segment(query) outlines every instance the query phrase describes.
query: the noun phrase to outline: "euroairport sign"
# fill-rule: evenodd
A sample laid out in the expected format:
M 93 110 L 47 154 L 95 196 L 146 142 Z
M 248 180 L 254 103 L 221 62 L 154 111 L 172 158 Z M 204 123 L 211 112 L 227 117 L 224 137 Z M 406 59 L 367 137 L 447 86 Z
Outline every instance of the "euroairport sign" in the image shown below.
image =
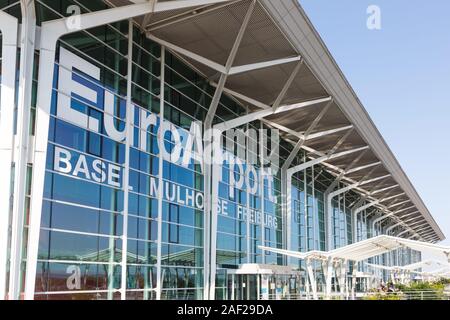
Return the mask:
M 100 123 L 98 119 L 87 115 L 75 107 L 80 101 L 103 110 L 103 125 L 107 136 L 117 142 L 126 142 L 127 136 L 125 128 L 117 128 L 118 119 L 113 116 L 116 99 L 123 100 L 104 88 L 100 82 L 100 68 L 65 49 L 60 47 L 58 82 L 57 118 L 93 132 L 100 133 Z M 260 184 L 260 179 L 267 185 L 268 193 L 267 198 L 274 203 L 278 202 L 273 190 L 274 176 L 279 167 L 272 162 L 272 158 L 278 160 L 278 130 L 271 130 L 271 153 L 263 158 L 268 160 L 262 168 L 256 168 L 251 162 L 257 163 L 257 157 L 246 157 L 251 161 L 244 161 L 247 149 L 254 150 L 253 154 L 258 154 L 258 143 L 267 144 L 267 130 L 263 130 L 259 133 L 233 129 L 226 132 L 227 139 L 227 149 L 220 148 L 221 152 L 213 157 L 212 161 L 218 161 L 221 165 L 226 164 L 229 170 L 228 179 L 228 199 L 234 200 L 234 188 L 246 190 L 252 195 L 261 195 L 264 189 Z M 159 115 L 134 105 L 131 115 L 138 133 L 134 129 L 128 137 L 130 146 L 136 141 L 139 150 L 147 151 L 148 130 L 152 129 L 159 137 L 164 137 L 165 143 L 158 139 L 158 155 L 168 162 L 187 168 L 193 164 L 198 164 L 203 174 L 204 166 L 204 148 L 201 121 L 192 121 L 189 131 L 159 117 Z M 54 159 L 54 171 L 67 175 L 89 180 L 99 183 L 104 183 L 116 188 L 121 188 L 123 170 L 123 166 L 98 159 L 92 159 L 62 146 L 55 146 Z M 163 181 L 163 196 L 165 201 L 193 207 L 201 211 L 204 207 L 204 193 L 167 181 Z M 277 228 L 277 218 L 263 215 L 257 210 L 249 209 L 245 206 L 237 205 L 236 210 L 237 217 L 246 220 L 248 215 L 251 222 L 262 223 L 271 228 Z M 150 177 L 150 197 L 159 197 L 159 179 Z M 228 215 L 229 202 L 223 198 L 218 201 L 218 213 Z M 228 151 L 235 148 L 235 138 L 239 140 L 237 156 Z M 219 169 L 220 181 L 223 182 L 222 170 Z M 138 116 L 134 116 L 135 109 L 140 111 Z M 222 141 L 221 136 L 216 141 Z

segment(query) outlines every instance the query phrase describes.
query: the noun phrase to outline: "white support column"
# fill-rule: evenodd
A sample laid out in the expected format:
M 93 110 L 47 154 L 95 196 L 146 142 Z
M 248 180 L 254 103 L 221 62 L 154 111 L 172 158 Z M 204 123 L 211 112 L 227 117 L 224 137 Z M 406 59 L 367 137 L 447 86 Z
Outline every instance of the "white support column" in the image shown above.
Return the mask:
M 373 201 L 367 204 L 356 209 L 353 209 L 352 211 L 352 215 L 353 235 L 353 243 L 355 243 L 358 241 L 358 237 L 357 232 L 358 234 L 358 228 L 357 224 L 358 214 L 363 211 L 369 208 L 378 204 L 379 202 L 379 200 L 375 201 Z
M 351 290 L 351 294 L 352 300 L 355 300 L 356 294 L 356 281 L 358 266 L 358 262 L 354 262 L 353 264 L 352 277 Z
M 332 258 L 328 258 L 326 265 L 326 270 L 327 270 L 325 274 L 326 283 L 325 298 L 326 300 L 330 299 L 332 289 L 332 285 L 333 269 L 333 262 Z
M 34 59 L 36 21 L 34 1 L 26 0 L 22 0 L 21 5 L 22 21 L 21 28 L 20 41 L 21 49 L 19 73 L 18 102 L 16 120 L 17 118 L 14 159 L 15 166 L 14 179 L 13 206 L 11 232 L 11 243 L 9 287 L 9 299 L 19 299 L 22 268 L 24 231 L 25 213 L 25 204 L 27 173 L 28 151 L 30 132 L 30 117 L 32 90 L 33 63 Z
M 290 248 L 291 226 L 291 215 L 290 200 L 291 186 L 286 184 L 291 184 L 292 174 L 294 173 L 289 172 L 289 179 L 288 176 L 288 169 L 292 162 L 295 158 L 303 145 L 308 138 L 310 134 L 330 108 L 332 104 L 332 99 L 321 111 L 308 128 L 302 136 L 294 148 L 281 168 L 282 178 L 282 194 L 284 194 L 286 200 L 284 204 L 282 204 L 283 217 L 285 220 L 286 239 L 287 249 L 292 249 Z M 291 258 L 287 257 L 287 263 L 289 266 L 290 259 Z M 305 216 L 307 221 L 307 213 L 305 209 Z M 306 197 L 306 187 L 305 189 L 305 199 Z M 305 200 L 305 207 L 306 205 L 306 198 Z M 305 181 L 306 184 L 306 178 Z
M 339 291 L 341 298 L 344 298 L 345 294 L 345 284 L 346 270 L 346 266 L 347 262 L 344 260 L 342 261 L 336 261 L 335 267 L 336 271 L 336 278 L 338 282 L 339 287 Z
M 261 242 L 264 247 L 266 240 L 265 237 L 265 231 L 264 218 L 265 214 L 264 183 L 265 177 L 264 172 L 264 165 L 265 161 L 264 154 L 265 154 L 264 149 L 266 147 L 264 143 L 266 140 L 264 136 L 264 131 L 263 122 L 260 125 L 260 132 L 258 136 L 259 140 L 259 150 L 260 168 L 259 183 L 260 193 L 261 201 L 260 199 L 261 207 L 261 212 L 263 219 L 261 219 Z M 265 264 L 266 262 L 266 254 L 264 250 L 262 250 L 262 263 Z M 259 290 L 258 295 L 259 297 Z
M 399 226 L 403 224 L 404 224 L 404 222 L 400 222 L 398 223 L 397 223 L 391 226 L 386 229 L 386 234 L 389 234 L 390 231 L 394 229 L 394 228 Z
M 30 212 L 30 223 L 28 243 L 25 289 L 25 300 L 33 299 L 34 294 L 38 249 L 43 191 L 44 185 L 50 113 L 55 55 L 57 42 L 61 36 L 87 29 L 143 15 L 155 11 L 161 12 L 168 8 L 193 5 L 194 0 L 186 0 L 182 1 L 171 1 L 170 5 L 166 2 L 153 6 L 153 1 L 140 4 L 133 4 L 80 15 L 80 28 L 76 29 L 70 28 L 70 17 L 49 21 L 42 23 L 40 37 L 40 53 L 37 98 L 35 145 L 33 157 L 34 168 L 32 179 L 32 188 Z
M 415 207 L 416 206 L 411 206 L 413 207 L 410 207 L 398 210 L 394 212 L 391 212 L 376 219 L 372 222 L 372 229 L 375 230 L 375 228 L 376 224 L 390 217 L 406 210 L 408 210 Z
M 133 23 L 131 18 L 128 23 L 128 31 L 127 78 L 126 112 L 126 124 L 125 131 L 126 135 L 125 144 L 125 160 L 124 165 L 123 184 L 122 188 L 124 196 L 123 206 L 123 223 L 122 244 L 121 267 L 121 285 L 120 290 L 121 296 L 121 300 L 126 300 L 127 273 L 128 233 L 128 214 L 129 192 L 130 149 L 132 143 L 133 131 L 134 107 L 132 104 L 132 74 L 133 52 Z M 109 274 L 107 279 L 112 279 Z M 162 189 L 160 184 L 159 187 Z
M 286 111 L 285 107 L 279 107 L 276 111 L 270 110 L 264 110 L 255 112 L 224 122 L 214 125 L 211 135 L 207 138 L 212 139 L 208 142 L 211 143 L 212 154 L 216 154 L 220 147 L 219 139 L 223 132 L 262 118 L 275 113 Z M 216 162 L 218 161 L 213 161 L 212 166 L 212 173 L 211 194 L 211 234 L 213 235 L 211 239 L 211 267 L 212 269 L 214 264 L 214 272 L 211 268 L 209 280 L 210 293 L 212 293 L 213 281 L 212 277 L 215 272 L 215 255 L 216 241 L 215 236 L 217 228 L 217 212 L 218 190 L 218 173 L 221 169 L 221 165 Z M 286 107 L 291 110 L 330 101 L 332 98 L 325 98 L 311 101 Z M 325 156 L 322 161 L 350 154 L 366 148 L 365 147 L 339 153 L 339 154 Z M 206 189 L 206 185 L 210 179 L 205 179 L 205 191 Z M 205 192 L 205 200 L 206 198 L 207 191 Z M 207 164 L 204 169 L 209 167 Z M 208 156 L 211 156 L 207 153 L 204 153 Z M 305 168 L 301 168 L 298 170 L 302 170 Z M 206 199 L 204 204 L 207 204 Z M 210 162 L 212 159 L 208 159 Z
M 285 225 L 287 229 L 286 230 L 287 237 L 286 242 L 288 251 L 291 247 L 291 242 L 290 238 L 291 232 L 291 226 L 290 222 L 292 217 L 291 197 L 292 183 L 292 176 L 297 172 L 299 172 L 328 160 L 334 159 L 365 150 L 369 147 L 363 147 L 359 148 L 341 152 L 335 154 L 331 153 L 325 156 L 309 161 L 297 166 L 288 169 L 284 167 L 285 173 L 285 177 L 286 183 L 284 184 L 286 189 L 285 196 L 286 194 L 285 209 L 285 216 L 288 223 Z
M 14 182 L 11 242 L 9 289 L 9 299 L 19 299 L 23 252 L 23 235 L 25 218 L 25 203 L 27 172 L 27 168 L 30 120 L 32 82 L 36 20 L 35 15 L 34 1 L 28 1 L 22 0 L 21 5 L 22 21 L 20 38 L 21 50 L 19 76 L 17 117 L 17 122 L 14 158 L 15 167 Z
M 253 0 L 250 4 L 228 58 L 225 68 L 225 73 L 222 73 L 206 117 L 204 127 L 205 132 L 204 136 L 205 150 L 212 150 L 205 152 L 204 161 L 204 168 L 209 167 L 211 171 L 207 170 L 210 175 L 205 175 L 205 205 L 205 217 L 208 224 L 205 224 L 205 228 L 210 227 L 210 232 L 209 243 L 206 247 L 210 250 L 205 254 L 209 255 L 208 274 L 205 283 L 205 298 L 212 301 L 215 297 L 216 254 L 217 233 L 218 195 L 219 173 L 221 173 L 222 165 L 218 163 L 218 159 L 214 159 L 214 156 L 220 152 L 220 140 L 223 131 L 217 129 L 211 130 L 214 117 L 226 83 L 227 75 L 232 66 L 247 27 L 253 13 L 256 1 Z
M 377 205 L 382 203 L 382 202 L 397 198 L 398 197 L 404 195 L 404 193 L 401 193 L 396 195 L 373 201 L 370 202 L 364 205 L 360 206 L 364 201 L 366 199 L 361 199 L 361 203 L 359 203 L 359 202 L 355 205 L 356 209 L 352 209 L 353 227 L 353 243 L 357 242 L 357 222 L 358 214 L 363 211 L 369 208 Z
M 309 281 L 310 282 L 312 291 L 313 297 L 314 300 L 318 300 L 317 289 L 317 285 L 315 277 L 314 272 L 311 261 L 312 260 L 308 258 L 307 260 L 306 258 L 306 265 Z
M 0 301 L 6 298 L 6 270 L 8 255 L 8 233 L 10 209 L 11 183 L 11 179 L 13 156 L 14 123 L 16 66 L 18 27 L 18 20 L 4 11 L 0 11 L 0 30 L 2 37 L 0 45 L 2 46 L 2 56 L 0 68 L 2 71 L 1 81 L 0 120 L 0 150 L 0 168 L 2 168 L 2 179 L 0 179 Z
M 162 237 L 163 201 L 164 187 L 163 174 L 164 160 L 161 152 L 158 159 L 158 223 L 157 227 L 158 231 L 157 234 L 157 268 L 156 291 L 156 299 L 159 300 L 161 299 L 161 293 L 163 280 L 162 276 L 163 276 L 161 265 L 162 257 Z M 165 84 L 165 57 L 166 51 L 164 46 L 161 46 L 160 63 L 161 70 L 160 73 L 160 112 L 159 116 L 160 122 L 160 128 L 164 120 L 165 100 L 164 102 Z M 164 137 L 160 134 L 158 138 L 160 146 L 164 145 Z
M 371 179 L 363 179 L 358 182 L 332 192 L 326 195 L 326 199 L 327 221 L 327 226 L 328 246 L 328 250 L 331 250 L 333 248 L 332 243 L 333 236 L 332 227 L 332 223 L 331 219 L 332 215 L 332 199 L 337 196 L 357 187 L 370 183 L 382 180 L 387 178 L 391 176 L 390 174 Z M 374 171 L 372 170 L 366 177 L 370 175 Z

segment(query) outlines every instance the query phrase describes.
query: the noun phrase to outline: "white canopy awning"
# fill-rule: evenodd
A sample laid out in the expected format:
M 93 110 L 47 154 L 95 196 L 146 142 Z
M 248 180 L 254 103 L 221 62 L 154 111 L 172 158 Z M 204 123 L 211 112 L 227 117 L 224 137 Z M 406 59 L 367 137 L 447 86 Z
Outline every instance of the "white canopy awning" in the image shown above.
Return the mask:
M 343 260 L 347 260 L 359 262 L 400 248 L 409 248 L 418 251 L 429 253 L 437 256 L 441 256 L 450 261 L 450 247 L 413 240 L 407 239 L 384 235 L 382 235 L 368 239 L 333 250 L 329 251 L 316 251 L 300 252 L 261 246 L 258 247 L 264 250 L 300 259 L 326 259 L 330 258 Z
M 372 268 L 377 269 L 385 270 L 393 272 L 407 271 L 413 273 L 423 275 L 433 275 L 444 274 L 450 272 L 450 264 L 438 261 L 432 260 L 424 261 L 404 266 L 387 266 L 375 264 L 367 263 L 365 264 Z M 430 266 L 435 264 L 440 266 L 440 268 L 435 270 L 429 271 L 420 272 L 416 270 L 425 266 Z

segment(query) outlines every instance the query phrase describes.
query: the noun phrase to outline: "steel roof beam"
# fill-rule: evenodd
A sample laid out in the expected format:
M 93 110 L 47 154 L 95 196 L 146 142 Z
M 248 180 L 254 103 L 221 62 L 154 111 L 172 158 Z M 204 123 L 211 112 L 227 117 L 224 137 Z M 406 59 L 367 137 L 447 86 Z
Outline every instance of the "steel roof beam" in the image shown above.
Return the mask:
M 331 184 L 324 193 L 328 193 L 335 189 L 339 182 L 344 178 L 345 174 L 355 166 L 366 153 L 369 150 L 367 149 L 361 153 L 354 159 L 352 161 L 339 175 Z
M 171 25 L 177 23 L 188 20 L 192 18 L 200 16 L 213 11 L 218 10 L 238 2 L 242 0 L 230 0 L 228 1 L 224 1 L 220 3 L 206 3 L 202 5 L 193 8 L 158 21 L 152 24 L 149 20 L 147 24 L 142 23 L 142 26 L 146 31 L 151 32 Z M 214 8 L 210 6 L 215 5 Z M 148 0 L 141 0 L 146 1 Z
M 411 201 L 409 198 L 408 200 L 396 203 L 387 207 L 389 209 L 405 204 L 411 202 Z
M 256 111 L 246 115 L 227 121 L 215 125 L 215 128 L 221 131 L 225 131 L 229 129 L 234 128 L 252 121 L 256 121 L 268 116 L 280 113 L 294 110 L 302 108 L 308 107 L 322 103 L 331 101 L 332 100 L 331 96 L 326 98 L 322 98 L 295 104 L 282 106 L 275 110 L 271 109 L 267 109 Z
M 403 222 L 398 222 L 400 223 L 397 223 L 387 228 L 385 232 L 387 234 L 389 234 L 390 231 L 394 229 L 394 228 L 403 224 Z
M 316 164 L 319 164 L 325 161 L 345 156 L 361 151 L 365 150 L 369 148 L 368 146 L 364 146 L 366 147 L 362 147 L 345 151 L 334 154 L 326 155 L 310 161 L 308 162 L 292 168 L 287 169 L 289 170 L 296 171 L 300 171 L 306 168 Z
M 404 192 L 388 197 L 386 197 L 380 200 L 380 202 L 383 202 L 391 200 L 399 197 L 405 195 L 405 193 Z
M 420 221 L 418 221 L 411 224 L 408 226 L 412 227 L 416 226 L 420 224 L 426 223 L 426 221 L 422 220 Z M 415 219 L 411 221 L 417 220 Z
M 229 76 L 256 70 L 261 69 L 267 68 L 275 66 L 294 62 L 302 60 L 301 56 L 293 56 L 295 57 L 290 57 L 261 62 L 244 65 L 232 67 L 228 73 Z
M 159 38 L 149 33 L 146 33 L 147 38 L 169 49 L 187 57 L 212 69 L 223 74 L 227 74 L 227 70 L 226 70 L 225 66 L 204 57 L 200 55 L 183 48 L 174 44 Z
M 335 196 L 348 191 L 357 187 L 370 183 L 385 179 L 391 176 L 390 174 L 386 175 L 385 175 L 370 179 L 364 180 L 361 181 L 350 185 L 338 190 L 331 193 L 330 192 L 330 196 L 334 197 Z
M 399 219 L 403 219 L 410 216 L 420 213 L 420 211 L 414 211 L 414 212 L 398 217 Z
M 411 230 L 409 229 L 407 229 L 399 233 L 396 237 L 400 237 L 405 234 L 409 232 L 411 232 Z
M 353 129 L 353 125 L 350 125 L 346 126 L 333 129 L 326 130 L 312 134 L 309 135 L 307 139 L 308 140 L 310 140 L 320 138 L 329 135 L 334 134 L 339 132 L 348 130 Z
M 321 111 L 319 114 L 313 121 L 303 135 L 303 138 L 299 139 L 299 140 L 281 168 L 285 170 L 290 167 L 290 166 L 300 150 L 301 149 L 308 138 L 310 134 L 315 128 L 328 111 L 331 106 L 333 102 L 332 100 L 328 102 L 328 104 Z
M 362 170 L 376 166 L 377 166 L 383 163 L 380 161 L 372 163 L 363 166 L 357 167 L 353 169 L 347 171 L 346 173 L 349 174 Z
M 293 70 L 283 87 L 273 104 L 272 108 L 275 112 L 279 107 L 281 105 L 282 101 L 287 93 L 287 92 L 291 86 L 297 75 L 300 71 L 304 63 L 305 62 L 302 58 Z
M 372 192 L 371 195 L 375 195 L 375 194 L 390 190 L 391 189 L 395 188 L 399 186 L 400 185 L 396 184 L 394 185 L 380 189 Z

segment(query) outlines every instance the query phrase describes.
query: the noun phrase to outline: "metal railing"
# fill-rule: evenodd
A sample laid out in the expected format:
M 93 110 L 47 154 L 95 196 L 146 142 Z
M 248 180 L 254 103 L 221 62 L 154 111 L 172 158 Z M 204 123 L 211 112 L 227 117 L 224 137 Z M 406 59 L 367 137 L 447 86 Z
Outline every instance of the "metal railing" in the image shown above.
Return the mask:
M 354 298 L 349 294 L 332 293 L 329 297 L 325 297 L 325 293 L 319 292 L 317 295 L 318 300 L 390 300 L 450 300 L 450 291 L 435 291 L 431 290 L 425 291 L 418 291 L 413 290 L 409 291 L 387 292 L 368 292 L 362 293 L 360 292 L 356 293 Z M 304 293 L 293 293 L 260 295 L 259 300 L 313 300 L 312 293 L 302 292 Z
M 262 300 L 314 300 L 313 294 L 304 292 L 302 293 L 277 294 L 261 295 L 260 295 L 259 299 Z M 345 295 L 343 296 L 339 293 L 333 293 L 327 298 L 325 294 L 326 293 L 318 292 L 317 295 L 318 300 L 327 300 L 325 299 L 334 300 L 349 300 L 352 298 L 349 296 Z
M 450 300 L 450 292 L 446 291 L 426 290 L 422 291 L 418 290 L 407 290 L 409 291 L 387 292 L 371 292 L 365 293 L 357 299 L 372 300 Z

